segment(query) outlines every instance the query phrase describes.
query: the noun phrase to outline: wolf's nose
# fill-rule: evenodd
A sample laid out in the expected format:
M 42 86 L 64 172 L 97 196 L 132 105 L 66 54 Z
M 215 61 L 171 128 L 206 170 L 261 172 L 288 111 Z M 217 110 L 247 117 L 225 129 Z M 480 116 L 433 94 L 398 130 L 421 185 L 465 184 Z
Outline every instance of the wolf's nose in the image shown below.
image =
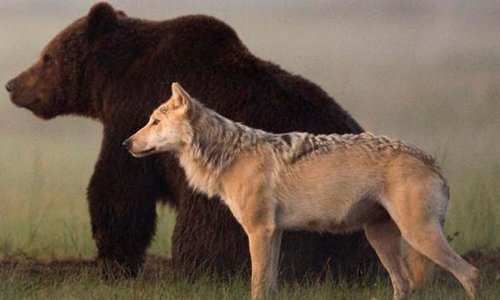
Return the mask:
M 12 93 L 15 89 L 15 81 L 13 78 L 12 80 L 8 81 L 5 86 L 6 90 L 10 93 Z
M 128 151 L 129 149 L 130 151 L 131 145 L 133 143 L 131 143 L 129 139 L 125 140 L 122 144 L 123 148 Z

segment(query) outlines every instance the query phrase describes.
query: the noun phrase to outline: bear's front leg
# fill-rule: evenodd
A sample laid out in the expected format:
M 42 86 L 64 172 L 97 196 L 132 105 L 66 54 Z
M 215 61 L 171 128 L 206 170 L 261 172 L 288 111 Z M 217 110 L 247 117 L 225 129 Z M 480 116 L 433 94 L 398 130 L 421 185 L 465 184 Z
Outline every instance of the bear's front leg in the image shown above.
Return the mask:
M 98 254 L 98 262 L 103 272 L 106 277 L 120 275 L 135 276 L 143 263 L 145 252 L 148 247 L 155 232 L 156 222 L 155 202 L 158 196 L 155 181 L 151 177 L 151 172 L 147 172 L 147 161 L 136 160 L 120 149 L 109 150 L 109 147 L 103 147 L 100 158 L 96 165 L 95 170 L 88 188 L 88 197 L 93 237 L 96 243 Z
M 178 208 L 176 222 L 172 238 L 172 262 L 176 272 L 186 277 L 195 278 L 203 274 L 209 274 L 223 279 L 236 273 L 246 274 L 250 267 L 250 261 L 247 237 L 241 226 L 234 218 L 225 204 L 217 198 L 211 199 L 196 193 L 186 187 L 180 196 L 181 200 Z

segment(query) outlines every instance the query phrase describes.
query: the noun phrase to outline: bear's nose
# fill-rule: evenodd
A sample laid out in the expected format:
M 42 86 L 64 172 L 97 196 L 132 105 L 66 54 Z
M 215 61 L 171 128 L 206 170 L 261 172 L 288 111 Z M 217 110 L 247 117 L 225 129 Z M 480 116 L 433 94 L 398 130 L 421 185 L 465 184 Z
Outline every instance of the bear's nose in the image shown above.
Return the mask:
M 125 140 L 122 144 L 123 148 L 128 151 L 129 150 L 130 150 L 132 144 L 130 140 L 129 139 Z
M 6 90 L 10 93 L 12 93 L 15 89 L 15 81 L 13 78 L 12 80 L 8 81 L 5 86 Z

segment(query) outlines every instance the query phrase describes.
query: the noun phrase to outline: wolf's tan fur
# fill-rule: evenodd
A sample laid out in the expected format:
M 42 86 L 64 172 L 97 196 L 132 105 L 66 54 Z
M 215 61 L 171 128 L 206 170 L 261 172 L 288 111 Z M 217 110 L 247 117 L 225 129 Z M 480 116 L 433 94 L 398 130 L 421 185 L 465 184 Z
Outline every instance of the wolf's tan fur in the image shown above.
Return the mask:
M 252 265 L 252 298 L 265 295 L 276 286 L 277 269 L 282 231 L 289 229 L 305 229 L 318 231 L 341 232 L 363 229 L 367 237 L 389 274 L 393 285 L 395 298 L 402 297 L 425 280 L 427 257 L 449 271 L 460 281 L 470 296 L 475 296 L 478 270 L 466 262 L 450 248 L 443 234 L 442 227 L 447 208 L 449 193 L 446 182 L 432 158 L 416 148 L 400 141 L 367 133 L 356 135 L 313 135 L 306 133 L 273 134 L 247 127 L 224 118 L 190 97 L 177 83 L 172 84 L 172 98 L 153 112 L 148 124 L 129 139 L 133 156 L 142 156 L 169 150 L 176 154 L 191 186 L 210 196 L 218 195 L 223 199 L 248 236 Z M 400 254 L 401 236 L 410 245 L 408 265 L 404 262 Z

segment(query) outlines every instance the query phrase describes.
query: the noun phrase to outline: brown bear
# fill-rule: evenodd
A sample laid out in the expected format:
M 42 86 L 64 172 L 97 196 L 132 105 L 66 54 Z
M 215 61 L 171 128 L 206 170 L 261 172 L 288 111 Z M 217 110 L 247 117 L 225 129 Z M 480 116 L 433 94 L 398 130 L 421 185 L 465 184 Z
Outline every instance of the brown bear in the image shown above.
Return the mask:
M 159 22 L 131 18 L 106 3 L 97 3 L 87 15 L 75 21 L 62 31 L 44 48 L 38 61 L 6 84 L 13 103 L 28 109 L 41 118 L 48 119 L 61 115 L 80 115 L 100 121 L 104 126 L 102 146 L 88 189 L 89 208 L 93 235 L 98 251 L 98 261 L 107 267 L 116 263 L 130 275 L 137 274 L 156 228 L 156 201 L 162 201 L 177 209 L 177 218 L 172 240 L 172 264 L 177 269 L 196 276 L 198 270 L 228 275 L 249 265 L 247 240 L 239 225 L 220 201 L 211 201 L 187 188 L 183 173 L 175 160 L 168 153 L 137 161 L 121 147 L 121 142 L 144 124 L 155 107 L 170 97 L 170 82 L 178 81 L 190 91 L 194 97 L 200 96 L 207 106 L 233 120 L 272 132 L 305 131 L 316 133 L 360 133 L 362 129 L 355 120 L 318 86 L 299 76 L 292 75 L 278 66 L 255 57 L 242 43 L 232 28 L 215 18 L 199 15 L 186 16 Z M 342 271 L 348 276 L 379 263 L 362 233 L 338 235 L 298 232 L 287 232 L 283 239 L 281 271 L 289 276 L 323 272 L 327 268 Z

